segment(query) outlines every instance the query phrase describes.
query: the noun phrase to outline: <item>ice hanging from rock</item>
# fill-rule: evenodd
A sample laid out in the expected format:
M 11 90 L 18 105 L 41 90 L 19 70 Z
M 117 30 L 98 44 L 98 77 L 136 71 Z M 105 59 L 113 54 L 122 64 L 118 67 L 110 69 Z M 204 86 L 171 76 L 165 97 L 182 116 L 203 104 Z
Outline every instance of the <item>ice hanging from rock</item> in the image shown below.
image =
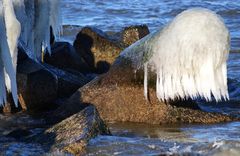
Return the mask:
M 17 90 L 16 77 L 16 73 L 18 45 L 20 45 L 26 52 L 29 57 L 37 61 L 41 60 L 42 49 L 46 50 L 51 53 L 50 42 L 50 26 L 52 26 L 55 35 L 59 35 L 61 28 L 60 4 L 60 0 L 0 0 L 0 39 L 1 37 L 0 46 L 0 105 L 4 105 L 7 101 L 6 95 L 6 88 L 8 92 L 12 92 L 13 99 L 16 106 L 18 102 Z
M 0 86 L 1 90 L 0 103 L 2 106 L 6 101 L 6 92 L 5 85 L 9 92 L 12 92 L 13 99 L 16 106 L 17 106 L 18 102 L 17 90 L 16 77 L 17 52 L 17 48 L 18 40 L 21 31 L 21 27 L 17 19 L 14 11 L 13 6 L 12 0 L 2 0 L 4 1 L 0 1 L 0 25 L 1 33 L 0 38 L 1 36 L 0 47 L 1 52 L 0 69 L 0 76 L 1 74 Z
M 229 99 L 227 87 L 227 79 L 226 62 L 228 57 L 230 45 L 230 41 L 229 33 L 221 17 L 220 17 L 211 11 L 203 8 L 194 8 L 182 12 L 162 30 L 157 31 L 145 37 L 128 48 L 120 55 L 133 61 L 134 68 L 144 67 L 145 72 L 144 91 L 145 96 L 147 96 L 147 72 L 154 72 L 156 75 L 156 93 L 159 100 L 164 101 L 188 98 L 194 99 L 200 96 L 204 98 L 208 101 L 213 100 L 212 95 L 216 101 Z
M 20 42 L 30 58 L 34 59 L 37 61 L 41 61 L 42 52 L 46 53 L 47 52 L 51 53 L 50 42 L 50 25 L 53 29 L 53 32 L 55 36 L 59 37 L 61 30 L 61 19 L 60 0 L 15 0 L 14 5 L 15 3 L 15 10 L 19 16 L 17 16 L 22 26 L 24 26 L 25 30 L 23 30 L 21 35 Z

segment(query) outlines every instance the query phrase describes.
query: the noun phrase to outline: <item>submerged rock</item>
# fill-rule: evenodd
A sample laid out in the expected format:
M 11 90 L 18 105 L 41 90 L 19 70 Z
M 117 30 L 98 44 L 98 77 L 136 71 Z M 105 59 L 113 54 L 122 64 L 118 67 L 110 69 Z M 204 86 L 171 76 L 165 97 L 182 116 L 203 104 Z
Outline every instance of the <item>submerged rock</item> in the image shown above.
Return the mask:
M 100 134 L 109 134 L 109 130 L 108 129 L 100 117 L 95 107 L 91 105 L 89 105 L 79 112 L 66 119 L 46 130 L 43 134 L 36 136 L 37 137 L 30 140 L 35 141 L 36 141 L 43 145 L 46 149 L 55 151 L 56 149 L 62 151 L 78 155 L 83 153 L 86 146 L 89 140 L 94 137 Z

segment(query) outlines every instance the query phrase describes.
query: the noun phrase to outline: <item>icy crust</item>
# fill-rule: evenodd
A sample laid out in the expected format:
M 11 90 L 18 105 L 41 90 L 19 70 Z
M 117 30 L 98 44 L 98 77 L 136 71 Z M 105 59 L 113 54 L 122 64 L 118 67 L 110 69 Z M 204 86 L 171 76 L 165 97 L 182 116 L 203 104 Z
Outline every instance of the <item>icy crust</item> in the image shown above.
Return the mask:
M 126 49 L 121 55 L 122 56 L 132 60 L 135 69 L 144 68 L 144 93 L 147 99 L 147 94 L 148 72 L 155 72 L 157 76 L 156 81 L 156 92 L 159 100 L 164 101 L 188 98 L 194 99 L 198 97 L 202 97 L 209 101 L 214 99 L 217 101 L 230 99 L 229 98 L 227 87 L 227 77 L 226 62 L 228 57 L 230 45 L 229 37 L 229 33 L 222 19 L 212 11 L 201 8 L 196 8 L 184 11 L 180 14 L 162 30 L 160 30 L 147 36 Z

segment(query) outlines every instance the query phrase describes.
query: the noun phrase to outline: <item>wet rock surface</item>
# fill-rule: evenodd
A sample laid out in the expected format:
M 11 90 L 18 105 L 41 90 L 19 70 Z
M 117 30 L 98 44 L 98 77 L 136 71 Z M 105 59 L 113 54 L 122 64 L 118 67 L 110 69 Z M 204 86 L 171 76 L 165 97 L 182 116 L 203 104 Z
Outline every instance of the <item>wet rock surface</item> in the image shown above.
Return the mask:
M 48 129 L 44 131 L 44 133 L 37 136 L 32 139 L 37 142 L 38 142 L 44 146 L 47 150 L 58 150 L 66 152 L 73 154 L 82 154 L 89 140 L 94 137 L 100 134 L 109 134 L 109 130 L 108 129 L 100 117 L 97 110 L 94 106 L 90 105 L 89 105 L 84 108 L 84 109 L 77 113 L 64 120 Z
M 128 61 L 121 58 L 119 58 L 116 62 L 112 67 L 108 73 L 97 78 L 78 90 L 68 101 L 68 107 L 72 105 L 74 106 L 79 105 L 82 103 L 90 103 L 96 106 L 100 114 L 104 121 L 139 122 L 153 124 L 185 123 L 213 123 L 230 121 L 235 120 L 240 120 L 230 117 L 230 116 L 217 113 L 210 113 L 201 111 L 196 105 L 196 103 L 192 103 L 192 109 L 187 101 L 187 107 L 185 107 L 183 100 L 180 104 L 172 103 L 174 104 L 169 103 L 161 102 L 157 99 L 155 88 L 150 86 L 149 91 L 149 101 L 144 97 L 143 90 L 143 84 L 139 83 L 144 81 L 135 79 L 136 76 L 133 69 Z M 144 73 L 140 73 L 141 76 Z
M 153 124 L 158 124 L 181 123 L 213 123 L 230 121 L 234 120 L 234 119 L 226 115 L 215 113 L 209 113 L 194 109 L 181 107 L 172 106 L 171 104 L 159 102 L 155 94 L 155 90 L 150 90 L 151 102 L 147 102 L 143 94 L 143 88 L 135 86 L 120 86 L 114 85 L 102 86 L 95 85 L 91 86 L 85 86 L 78 91 L 82 93 L 80 98 L 78 93 L 77 93 L 71 97 L 69 101 L 70 105 L 79 101 L 79 105 L 82 102 L 86 102 L 94 104 L 97 108 L 103 120 L 113 122 L 113 121 L 130 122 L 139 122 Z M 100 81 L 95 83 L 100 83 L 101 79 Z
M 150 32 L 147 26 L 145 25 L 137 25 L 135 26 L 125 27 L 121 33 L 121 39 L 124 46 L 127 47 L 144 37 L 150 33 Z

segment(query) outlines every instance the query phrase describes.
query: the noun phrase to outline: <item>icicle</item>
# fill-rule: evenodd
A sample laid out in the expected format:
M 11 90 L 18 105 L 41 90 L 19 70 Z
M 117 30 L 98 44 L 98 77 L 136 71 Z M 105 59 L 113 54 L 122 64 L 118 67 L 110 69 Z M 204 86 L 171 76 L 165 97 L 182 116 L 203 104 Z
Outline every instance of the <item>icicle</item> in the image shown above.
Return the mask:
M 226 72 L 226 66 L 222 67 L 226 62 L 229 50 L 229 33 L 221 18 L 211 11 L 206 9 L 198 8 L 185 11 L 180 14 L 166 27 L 155 36 L 153 37 L 152 41 L 153 43 L 151 51 L 153 53 L 152 57 L 148 60 L 149 65 L 154 67 L 156 71 L 162 73 L 156 73 L 159 77 L 160 80 L 157 80 L 158 96 L 166 100 L 173 100 L 178 97 L 184 98 L 189 97 L 194 99 L 198 95 L 204 97 L 207 101 L 211 101 L 213 96 L 217 102 L 223 97 L 227 99 L 228 95 L 226 79 L 227 79 Z M 160 91 L 163 85 L 163 95 Z M 162 80 L 164 84 L 159 84 Z
M 24 4 L 25 10 L 24 10 L 26 14 L 27 18 L 27 20 L 25 24 L 26 29 L 27 39 L 26 41 L 21 41 L 20 39 L 20 43 L 23 48 L 29 57 L 35 60 L 36 61 L 38 61 L 36 55 L 34 43 L 34 34 L 35 16 L 35 0 L 24 0 Z M 23 21 L 20 22 L 23 23 Z
M 21 26 L 16 17 L 13 6 L 12 0 L 3 0 L 5 22 L 6 28 L 7 39 L 10 52 L 12 59 L 12 61 L 14 68 L 15 71 L 13 72 L 16 72 L 17 58 L 18 48 L 17 50 L 18 41 L 21 31 Z
M 50 1 L 46 0 L 36 0 L 35 5 L 35 14 L 34 39 L 34 52 L 35 50 L 37 60 L 41 60 L 42 52 L 42 48 L 50 47 L 50 29 L 49 25 L 50 15 L 50 7 L 48 3 Z
M 14 18 L 14 16 L 12 16 L 13 10 L 11 2 L 9 6 L 6 6 L 11 8 L 4 8 L 6 3 L 12 1 L 0 1 L 0 39 L 1 37 L 0 46 L 0 52 L 1 50 L 0 56 L 2 63 L 1 63 L 5 70 L 5 71 L 1 69 L 1 74 L 0 72 L 1 78 L 1 83 L 5 82 L 6 86 L 12 93 L 15 104 L 17 107 L 17 90 L 16 77 L 16 73 L 14 68 L 12 59 L 9 46 L 8 43 L 12 38 L 7 39 L 7 34 L 6 29 L 8 29 L 12 26 L 7 25 L 10 26 L 7 28 L 5 24 L 6 13 L 7 15 L 8 13 L 10 18 Z M 1 98 L 2 96 L 4 100 L 2 101 L 6 102 L 6 98 L 5 97 L 6 93 L 5 91 L 5 87 L 2 86 L 4 84 L 1 84 L 1 87 L 4 90 L 1 90 Z M 8 76 L 10 80 L 9 84 L 7 83 L 5 79 Z M 14 49 L 14 44 L 11 44 L 12 48 L 13 51 Z M 15 54 L 13 53 L 12 53 L 13 55 Z
M 148 64 L 146 64 L 148 63 L 144 64 L 144 95 L 146 100 L 148 100 Z
M 5 47 L 3 46 L 7 44 L 6 43 L 4 44 L 7 40 L 5 32 L 5 28 L 3 11 L 3 5 L 1 1 L 0 2 L 0 31 L 1 29 L 0 34 L 0 39 L 1 37 L 0 44 L 0 106 L 4 106 L 4 105 L 6 101 L 6 95 L 5 80 L 5 76 L 3 60 L 5 58 L 1 57 L 4 55 L 2 53 L 6 52 L 6 49 L 4 49 Z
M 6 31 L 7 41 L 9 49 L 10 55 L 11 55 L 8 61 L 5 60 L 5 56 L 3 61 L 5 68 L 7 74 L 5 74 L 6 86 L 8 90 L 12 92 L 13 99 L 16 106 L 17 108 L 18 104 L 17 86 L 16 79 L 16 74 L 17 58 L 18 48 L 17 50 L 18 39 L 20 35 L 21 31 L 21 27 L 20 24 L 17 19 L 14 10 L 12 0 L 3 0 L 3 8 L 4 16 Z M 5 52 L 1 53 L 4 54 L 5 54 Z
M 6 102 L 6 93 L 5 82 L 4 69 L 2 59 L 0 56 L 0 106 L 3 106 Z M 1 49 L 0 48 L 0 53 L 2 53 Z
M 50 26 L 52 27 L 54 35 L 55 35 L 58 39 L 62 30 L 61 22 L 62 24 L 61 15 L 60 16 L 61 12 L 60 0 L 51 0 L 49 1 L 50 3 Z
M 26 13 L 25 10 L 24 0 L 13 0 L 13 4 L 15 13 L 17 18 L 21 25 L 21 34 L 19 39 L 25 43 L 26 44 L 30 34 L 29 31 L 31 29 L 28 23 L 29 23 L 29 21 Z
M 121 56 L 131 60 L 135 69 L 140 65 L 146 68 L 145 64 L 152 68 L 150 72 L 157 74 L 156 87 L 156 93 L 159 100 L 162 101 L 174 100 L 180 98 L 184 99 L 189 97 L 194 99 L 200 96 L 209 101 L 213 100 L 212 97 L 217 101 L 229 98 L 227 87 L 227 80 L 226 63 L 229 52 L 229 32 L 222 19 L 212 11 L 201 8 L 194 8 L 182 12 L 171 22 L 163 29 L 155 32 L 145 37 L 124 50 Z M 144 94 L 146 94 L 147 82 L 146 77 L 144 80 Z M 144 75 L 146 76 L 145 70 Z

